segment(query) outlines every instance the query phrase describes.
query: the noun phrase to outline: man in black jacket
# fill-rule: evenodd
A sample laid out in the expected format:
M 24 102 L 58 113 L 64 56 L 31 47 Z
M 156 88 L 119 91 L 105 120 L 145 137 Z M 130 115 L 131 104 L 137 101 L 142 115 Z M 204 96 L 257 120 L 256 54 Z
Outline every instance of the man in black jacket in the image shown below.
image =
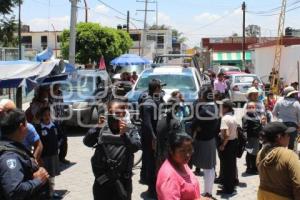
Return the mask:
M 49 176 L 45 169 L 37 165 L 33 156 L 22 143 L 27 133 L 27 128 L 25 116 L 25 113 L 19 110 L 12 110 L 2 114 L 0 122 L 1 131 L 2 135 L 0 143 L 0 200 L 35 200 L 46 199 L 41 195 L 45 195 L 46 190 L 42 187 L 48 180 Z
M 156 180 L 156 176 L 155 172 L 156 168 L 155 163 L 155 155 L 156 139 L 157 131 L 156 129 L 159 116 L 159 112 L 160 104 L 163 103 L 162 96 L 162 85 L 161 81 L 156 79 L 152 79 L 149 83 L 148 88 L 148 94 L 145 95 L 141 101 L 140 108 L 141 127 L 142 141 L 142 164 L 140 182 L 148 185 L 148 197 L 156 197 L 155 186 Z
M 95 152 L 91 160 L 93 172 L 95 177 L 95 181 L 93 187 L 94 200 L 104 199 L 117 200 L 130 200 L 132 191 L 132 172 L 134 153 L 140 149 L 141 147 L 140 137 L 137 130 L 133 125 L 125 123 L 124 118 L 126 114 L 124 104 L 118 100 L 114 100 L 109 103 L 107 121 L 102 128 L 90 129 L 84 139 L 84 144 L 89 147 L 95 147 Z

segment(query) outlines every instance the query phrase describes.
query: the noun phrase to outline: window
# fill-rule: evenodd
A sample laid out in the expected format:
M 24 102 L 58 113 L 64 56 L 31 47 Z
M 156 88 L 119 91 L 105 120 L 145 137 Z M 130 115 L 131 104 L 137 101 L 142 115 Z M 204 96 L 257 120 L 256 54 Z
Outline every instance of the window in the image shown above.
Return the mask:
M 41 36 L 41 45 L 42 49 L 46 49 L 47 47 L 47 36 Z
M 137 34 L 139 33 L 135 34 L 130 34 L 131 39 L 134 41 L 140 41 L 141 39 L 141 34 Z
M 59 35 L 57 35 L 57 43 L 60 43 L 61 41 L 61 36 Z
M 25 47 L 26 48 L 32 48 L 32 36 L 22 36 L 22 43 Z
M 47 43 L 47 36 L 41 36 L 41 43 Z
M 32 43 L 32 36 L 22 36 L 22 43 Z
M 147 41 L 156 41 L 156 35 L 147 35 Z
M 164 35 L 158 35 L 157 38 L 157 48 L 159 49 L 163 49 L 164 47 Z

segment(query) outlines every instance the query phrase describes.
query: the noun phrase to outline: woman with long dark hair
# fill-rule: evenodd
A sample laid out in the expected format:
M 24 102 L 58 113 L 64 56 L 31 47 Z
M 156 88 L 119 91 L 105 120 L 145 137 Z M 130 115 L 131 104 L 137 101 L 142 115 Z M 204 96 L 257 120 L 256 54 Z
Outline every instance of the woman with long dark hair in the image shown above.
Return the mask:
M 203 169 L 204 175 L 204 191 L 205 197 L 212 197 L 213 186 L 215 177 L 216 156 L 216 152 L 217 148 L 216 141 L 220 128 L 220 123 L 219 112 L 218 107 L 214 101 L 213 96 L 213 92 L 210 88 L 206 88 L 201 95 L 203 101 L 195 104 L 196 108 L 195 116 L 192 122 L 192 132 L 194 136 L 194 146 L 195 152 L 192 157 L 192 164 L 196 166 L 199 169 Z
M 160 169 L 158 173 L 157 179 L 156 186 L 157 195 L 159 200 L 193 200 L 200 199 L 200 189 L 199 184 L 197 179 L 190 168 L 189 169 L 188 163 L 191 158 L 193 151 L 192 138 L 185 133 L 176 133 L 178 134 L 173 134 L 169 141 L 170 147 L 168 159 L 164 162 Z

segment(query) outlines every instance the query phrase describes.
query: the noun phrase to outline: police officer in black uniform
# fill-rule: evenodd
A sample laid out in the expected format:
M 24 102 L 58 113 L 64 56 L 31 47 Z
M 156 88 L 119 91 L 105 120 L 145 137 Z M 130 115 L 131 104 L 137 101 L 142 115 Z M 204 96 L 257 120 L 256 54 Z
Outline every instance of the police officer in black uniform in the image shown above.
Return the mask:
M 156 197 L 155 185 L 156 181 L 156 172 L 155 174 L 156 168 L 155 153 L 157 130 L 156 130 L 159 117 L 159 113 L 160 104 L 164 102 L 162 98 L 163 96 L 162 87 L 164 86 L 161 81 L 156 79 L 152 79 L 149 83 L 148 88 L 148 94 L 144 94 L 139 98 L 140 104 L 140 108 L 139 106 L 141 123 L 142 145 L 142 165 L 140 177 L 140 182 L 148 185 L 148 190 L 147 192 L 149 197 L 154 198 Z
M 93 189 L 94 200 L 106 199 L 115 200 L 130 200 L 132 191 L 132 172 L 134 153 L 140 149 L 141 147 L 140 137 L 136 128 L 132 125 L 125 122 L 124 118 L 126 114 L 124 103 L 119 100 L 112 100 L 108 106 L 108 114 L 104 126 L 89 130 L 83 141 L 86 146 L 91 147 L 95 147 L 95 153 L 91 160 L 93 171 L 95 178 Z
M 43 186 L 46 184 L 49 176 L 46 170 L 37 165 L 32 154 L 26 148 L 22 143 L 27 133 L 25 113 L 19 110 L 15 109 L 2 114 L 0 120 L 1 133 L 2 133 L 0 144 L 0 200 L 40 200 L 44 199 L 45 191 Z

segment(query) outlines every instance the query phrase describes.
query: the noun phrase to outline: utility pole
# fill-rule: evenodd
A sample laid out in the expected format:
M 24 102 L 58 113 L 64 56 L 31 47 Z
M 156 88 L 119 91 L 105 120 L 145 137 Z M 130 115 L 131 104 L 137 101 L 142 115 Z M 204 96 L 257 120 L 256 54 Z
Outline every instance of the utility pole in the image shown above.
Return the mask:
M 145 0 L 145 7 L 144 22 L 143 34 L 142 41 L 142 56 L 144 56 L 144 54 L 146 43 L 147 35 L 146 37 L 147 31 L 147 18 L 148 4 L 148 0 Z
M 245 47 L 246 43 L 245 32 L 245 21 L 246 5 L 244 1 L 242 5 L 243 17 L 243 41 L 242 45 L 243 55 L 243 67 L 245 67 Z
M 140 11 L 144 12 L 144 25 L 142 39 L 142 56 L 144 56 L 144 48 L 145 50 L 147 35 L 146 37 L 147 33 L 147 12 L 154 12 L 154 10 L 148 10 L 148 3 L 156 3 L 154 2 L 150 2 L 147 0 L 143 1 L 138 1 L 136 2 L 141 2 L 145 3 L 145 9 L 143 10 L 138 10 L 136 11 Z
M 22 58 L 22 49 L 21 44 L 22 46 L 21 29 L 21 0 L 19 0 L 18 3 L 19 10 L 18 23 L 18 36 L 19 44 L 18 42 L 19 52 L 19 60 L 23 59 Z M 17 88 L 16 95 L 16 104 L 17 108 L 22 109 L 22 88 L 21 86 Z
M 127 33 L 129 33 L 129 29 L 130 17 L 130 13 L 131 12 L 127 11 L 127 23 L 126 27 L 127 29 Z
M 88 11 L 87 0 L 84 0 L 85 8 L 85 23 L 89 22 L 88 21 Z
M 77 4 L 78 0 L 70 0 L 71 2 L 71 15 L 70 30 L 70 34 L 69 51 L 69 62 L 71 65 L 75 65 L 75 59 L 76 37 L 76 32 L 77 14 Z
M 127 31 L 128 35 L 129 33 L 129 29 L 130 17 L 130 13 L 131 12 L 127 11 L 127 26 L 126 24 Z M 128 48 L 127 53 L 129 53 L 129 49 Z
M 158 25 L 158 0 L 156 0 L 156 29 L 157 29 L 156 33 L 157 31 L 156 36 L 156 46 L 158 44 L 158 28 L 159 30 Z M 157 47 L 154 49 L 156 49 L 155 54 L 157 57 L 157 49 L 158 51 Z

